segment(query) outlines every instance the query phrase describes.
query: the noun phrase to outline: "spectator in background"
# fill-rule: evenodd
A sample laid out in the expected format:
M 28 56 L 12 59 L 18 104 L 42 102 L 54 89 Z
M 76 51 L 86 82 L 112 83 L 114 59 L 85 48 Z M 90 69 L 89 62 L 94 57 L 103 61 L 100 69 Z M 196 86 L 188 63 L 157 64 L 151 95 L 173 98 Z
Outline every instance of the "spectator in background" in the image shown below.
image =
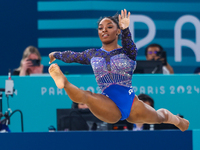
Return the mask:
M 152 107 L 154 108 L 154 100 L 149 96 L 145 94 L 140 94 L 139 93 L 138 98 L 144 102 L 145 103 L 147 107 L 151 106 Z M 137 124 L 133 124 L 133 130 L 135 131 L 139 131 L 143 130 L 143 123 L 135 123 Z M 147 106 L 148 104 L 149 105 L 149 106 L 148 106 Z
M 171 67 L 167 61 L 166 53 L 163 49 L 162 46 L 161 46 L 158 44 L 151 44 L 147 46 L 145 50 L 145 55 L 147 60 L 158 60 L 162 61 L 163 65 L 163 74 L 173 74 L 174 72 L 172 67 Z
M 19 68 L 18 68 L 13 71 L 13 75 L 17 75 L 22 76 L 33 74 L 42 74 L 43 72 L 43 65 L 41 63 L 41 56 L 37 48 L 33 46 L 28 46 L 23 53 L 23 54 L 20 64 Z
M 177 127 L 171 124 L 162 124 L 164 123 L 158 124 L 151 124 L 135 123 L 137 124 L 133 124 L 133 131 L 149 130 L 159 130 L 174 129 L 178 129 Z M 149 107 L 150 106 L 154 108 L 154 102 L 153 97 L 152 99 L 149 95 L 143 94 L 139 94 L 138 97 L 141 100 L 146 104 L 147 104 L 146 107 Z M 180 116 L 179 114 L 179 116 L 183 118 L 183 116 Z
M 195 74 L 199 74 L 200 76 L 200 67 L 197 67 L 194 72 Z
M 86 104 L 78 103 L 73 102 L 71 108 L 74 109 L 88 109 L 88 106 Z

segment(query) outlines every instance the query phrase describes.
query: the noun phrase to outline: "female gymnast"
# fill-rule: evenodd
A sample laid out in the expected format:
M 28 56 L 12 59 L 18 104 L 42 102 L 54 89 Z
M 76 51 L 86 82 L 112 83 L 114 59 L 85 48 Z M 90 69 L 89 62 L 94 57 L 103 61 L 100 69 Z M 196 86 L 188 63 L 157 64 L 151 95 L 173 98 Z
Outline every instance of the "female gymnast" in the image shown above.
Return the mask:
M 136 66 L 136 61 L 137 49 L 134 43 L 131 38 L 131 34 L 129 30 L 130 16 L 130 11 L 127 15 L 127 10 L 121 10 L 121 15 L 110 17 L 105 17 L 100 20 L 98 24 L 98 33 L 99 37 L 102 42 L 102 47 L 98 49 L 89 49 L 82 52 L 65 51 L 63 52 L 53 52 L 49 54 L 50 59 L 50 63 L 57 59 L 61 60 L 67 63 L 75 62 L 83 64 L 91 64 L 95 75 L 96 80 L 103 94 L 96 94 L 89 91 L 85 91 L 80 89 L 69 82 L 62 72 L 57 64 L 51 64 L 49 68 L 49 72 L 55 83 L 58 88 L 65 90 L 71 100 L 77 103 L 82 103 L 86 104 L 94 115 L 101 120 L 108 123 L 115 123 L 121 120 L 126 120 L 131 123 L 146 123 L 153 124 L 168 123 L 173 124 L 178 127 L 182 131 L 188 130 L 189 125 L 189 121 L 178 116 L 174 115 L 166 109 L 160 109 L 155 112 L 155 109 L 144 103 L 136 96 L 132 87 L 132 78 L 133 72 Z M 121 33 L 122 35 L 122 47 L 117 43 L 118 39 L 118 35 Z

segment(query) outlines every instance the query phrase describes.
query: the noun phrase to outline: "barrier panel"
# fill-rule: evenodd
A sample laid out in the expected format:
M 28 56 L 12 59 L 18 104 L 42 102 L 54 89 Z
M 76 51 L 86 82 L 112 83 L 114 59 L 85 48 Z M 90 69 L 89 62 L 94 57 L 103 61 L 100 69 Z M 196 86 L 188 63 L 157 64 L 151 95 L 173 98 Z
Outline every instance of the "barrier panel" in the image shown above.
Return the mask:
M 63 89 L 58 89 L 55 84 L 52 78 L 48 76 L 32 77 L 28 76 L 24 77 L 13 76 L 14 84 L 15 91 L 13 97 L 9 96 L 8 104 L 12 111 L 18 109 L 22 111 L 24 119 L 24 132 L 44 132 L 48 131 L 48 127 L 52 125 L 56 127 L 56 109 L 66 108 L 70 108 L 72 102 L 67 95 Z M 149 95 L 154 99 L 155 103 L 155 109 L 165 108 L 176 114 L 180 113 L 182 115 L 190 121 L 189 129 L 199 129 L 200 125 L 200 120 L 196 118 L 200 118 L 198 111 L 200 103 L 200 76 L 198 75 L 134 75 L 132 81 L 133 81 L 132 85 L 135 90 L 136 94 L 145 93 Z M 89 90 L 96 93 L 100 93 L 100 90 L 97 85 L 95 79 L 94 75 L 68 75 L 67 77 L 69 81 L 76 85 L 78 87 L 85 90 Z M 12 132 L 21 132 L 21 126 L 20 115 L 17 111 L 11 118 L 11 121 L 9 126 Z M 7 102 L 7 98 L 3 92 L 3 113 L 8 110 Z M 5 88 L 5 80 L 7 80 L 7 76 L 0 76 L 0 88 Z
M 97 132 L 99 131 L 80 132 L 76 132 L 57 132 L 51 133 L 53 132 L 27 133 L 16 133 L 0 134 L 1 149 L 11 150 L 15 149 L 26 150 L 46 149 L 51 150 L 60 149 L 79 150 L 83 149 L 84 150 L 103 150 L 101 149 L 108 150 L 128 150 L 128 149 L 147 150 L 193 150 L 192 139 L 192 131 L 187 131 L 183 132 L 179 131 L 136 131 L 138 132 L 132 131 L 105 131 Z

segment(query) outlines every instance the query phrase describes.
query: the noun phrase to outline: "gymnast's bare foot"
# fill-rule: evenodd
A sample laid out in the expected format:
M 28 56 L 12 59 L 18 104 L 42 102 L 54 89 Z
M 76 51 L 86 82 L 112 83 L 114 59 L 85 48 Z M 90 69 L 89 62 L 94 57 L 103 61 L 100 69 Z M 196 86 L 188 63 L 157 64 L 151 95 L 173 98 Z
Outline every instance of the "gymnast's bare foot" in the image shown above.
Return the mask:
M 64 75 L 60 69 L 60 67 L 56 64 L 52 64 L 49 68 L 48 70 L 51 76 L 56 84 L 56 86 L 60 89 L 64 88 L 65 84 L 67 81 L 67 79 Z
M 185 119 L 178 116 L 177 117 L 179 118 L 180 122 L 178 125 L 175 125 L 182 131 L 184 131 L 188 129 L 189 125 L 189 121 Z

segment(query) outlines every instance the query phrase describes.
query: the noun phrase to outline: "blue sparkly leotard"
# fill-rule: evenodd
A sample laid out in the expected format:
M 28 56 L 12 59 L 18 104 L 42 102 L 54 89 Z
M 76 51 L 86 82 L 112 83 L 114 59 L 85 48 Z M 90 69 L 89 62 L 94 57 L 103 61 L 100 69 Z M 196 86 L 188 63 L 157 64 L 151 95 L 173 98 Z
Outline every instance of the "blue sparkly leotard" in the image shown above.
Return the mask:
M 132 104 L 134 100 L 135 94 L 132 88 L 132 76 L 134 71 L 136 67 L 136 63 L 137 49 L 134 43 L 131 38 L 131 34 L 128 27 L 122 31 L 122 48 L 115 49 L 111 51 L 107 51 L 101 48 L 99 49 L 89 49 L 82 52 L 76 52 L 70 51 L 58 52 L 54 53 L 54 57 L 67 63 L 77 62 L 83 64 L 91 64 L 94 72 L 97 83 L 101 90 L 103 94 L 113 100 L 120 110 L 122 115 L 121 121 L 128 118 L 131 110 Z

